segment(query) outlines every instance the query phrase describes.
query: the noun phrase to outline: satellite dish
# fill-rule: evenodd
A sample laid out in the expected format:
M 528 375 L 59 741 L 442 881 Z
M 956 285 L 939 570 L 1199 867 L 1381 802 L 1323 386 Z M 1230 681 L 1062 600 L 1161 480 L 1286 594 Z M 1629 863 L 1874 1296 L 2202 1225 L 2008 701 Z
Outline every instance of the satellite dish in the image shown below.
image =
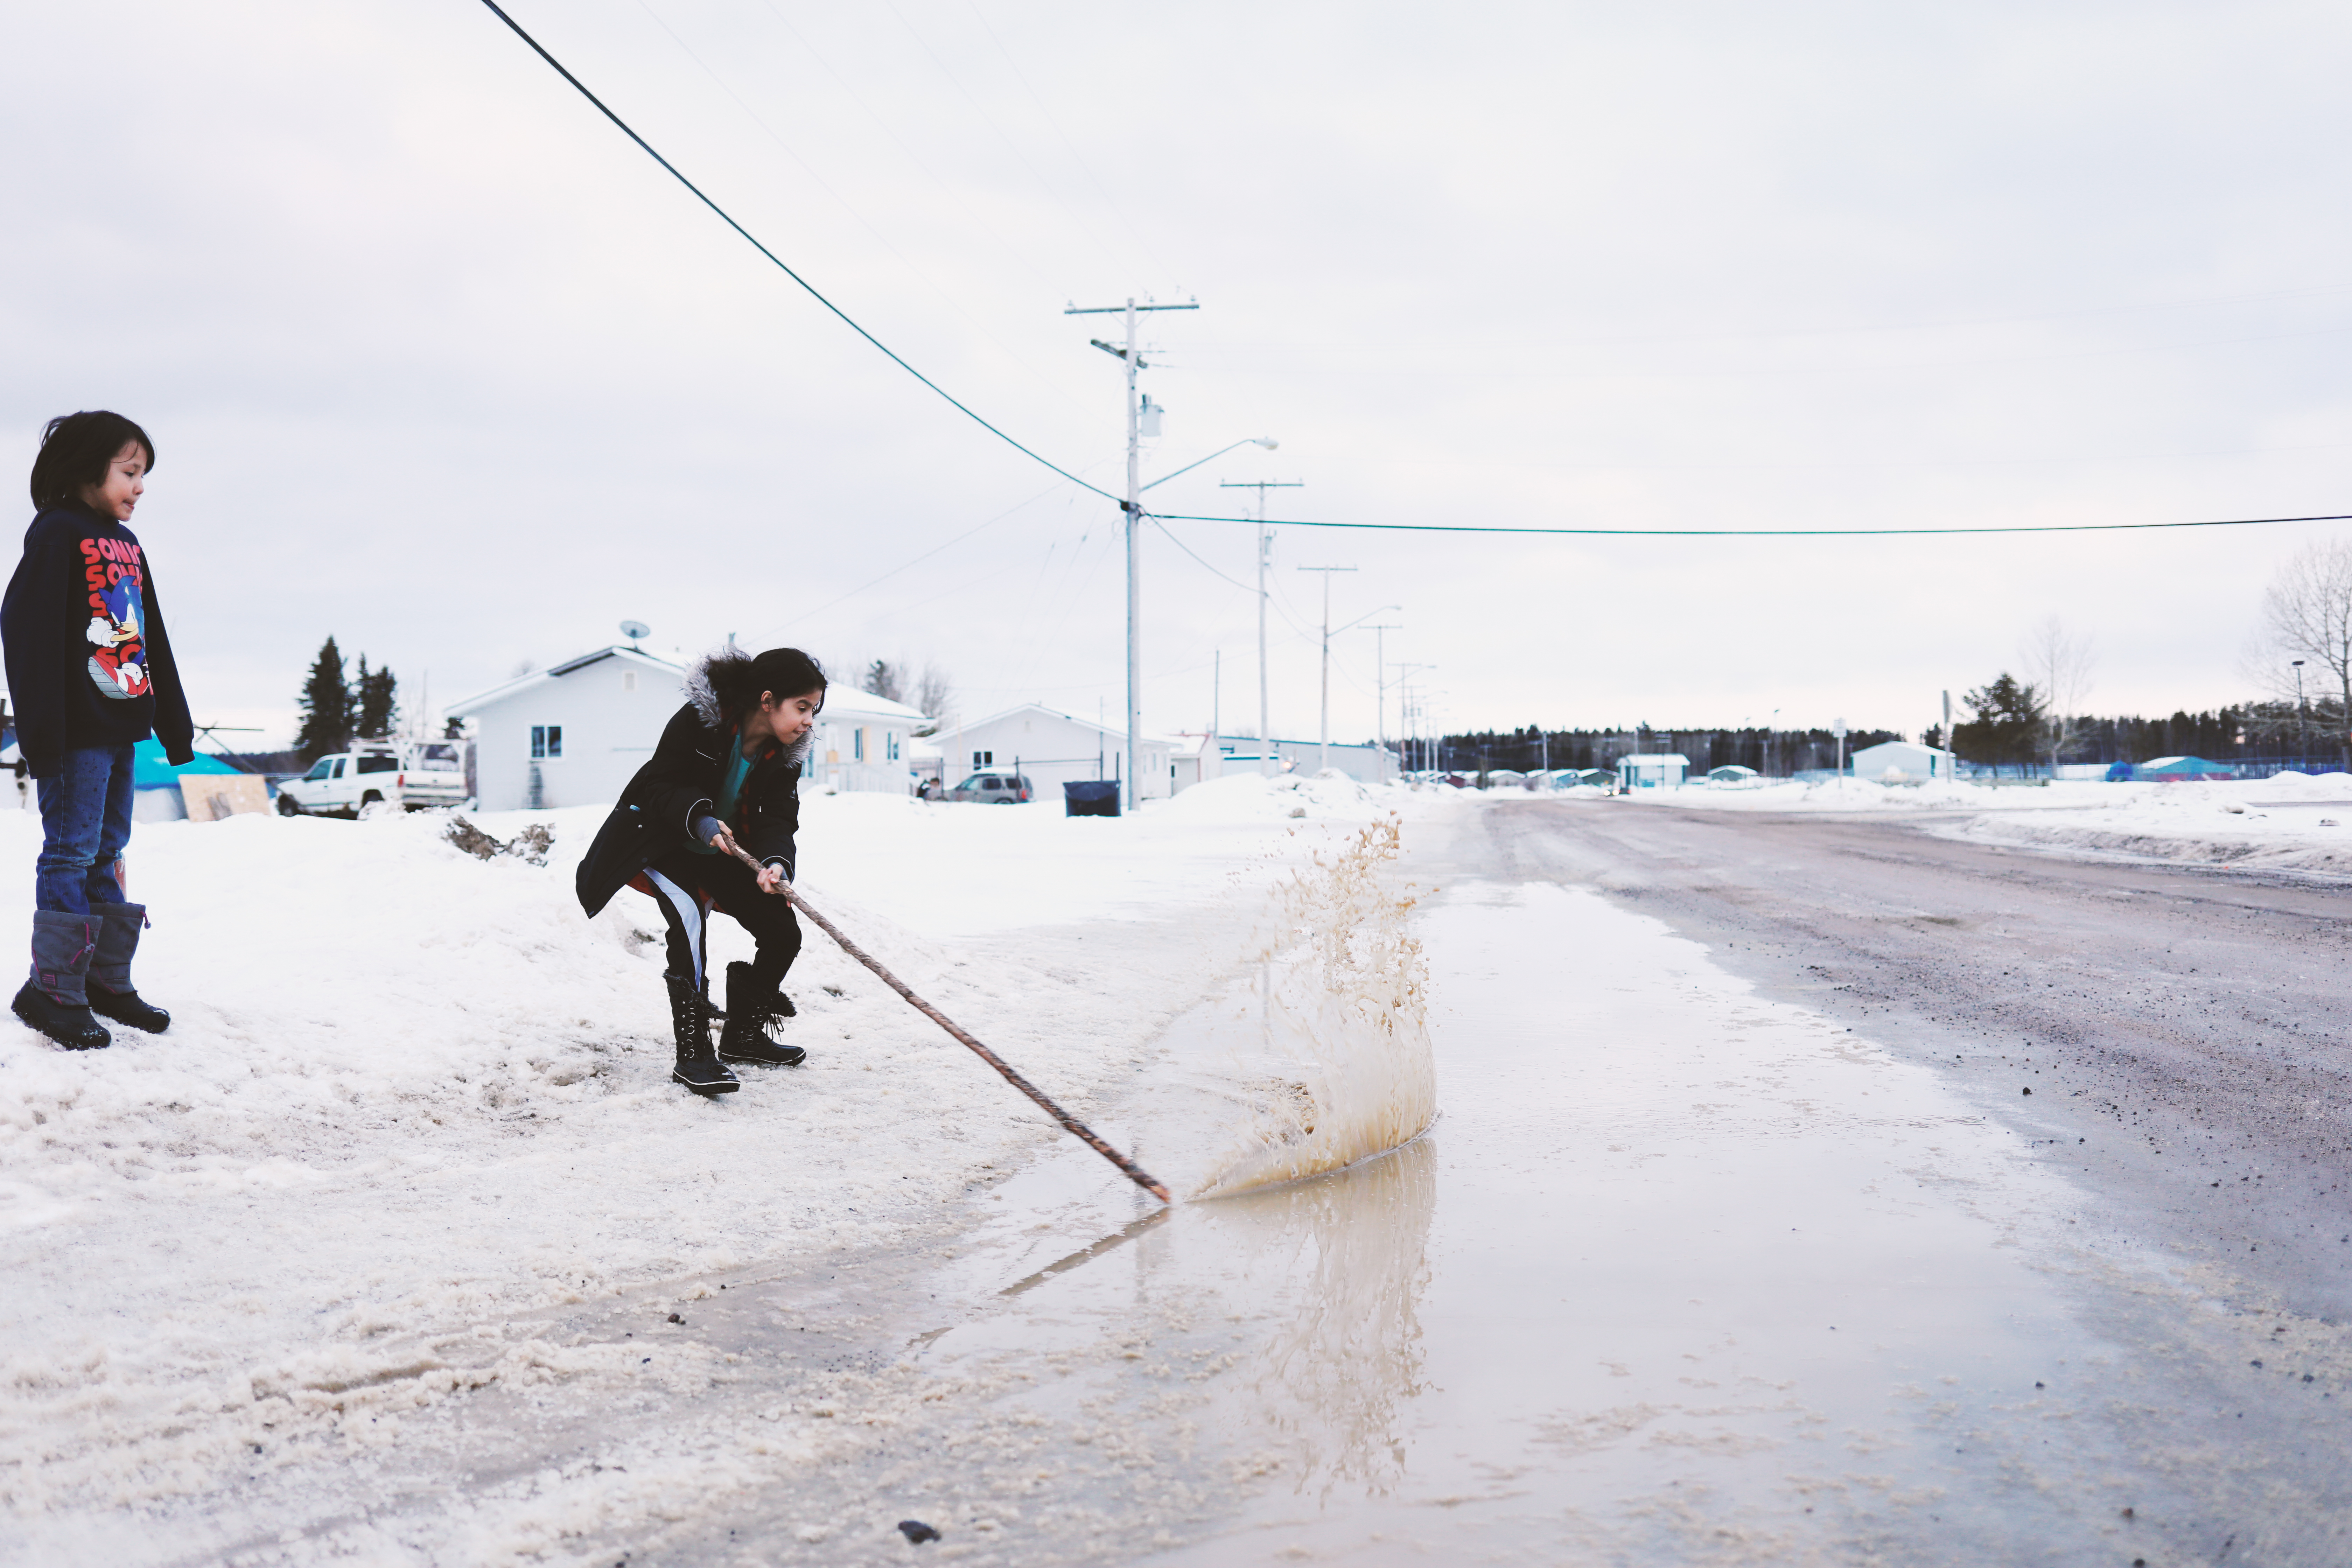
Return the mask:
M 619 629 L 622 635 L 633 642 L 639 641 L 649 635 L 649 628 L 643 623 L 633 620 L 625 620 L 619 624 Z

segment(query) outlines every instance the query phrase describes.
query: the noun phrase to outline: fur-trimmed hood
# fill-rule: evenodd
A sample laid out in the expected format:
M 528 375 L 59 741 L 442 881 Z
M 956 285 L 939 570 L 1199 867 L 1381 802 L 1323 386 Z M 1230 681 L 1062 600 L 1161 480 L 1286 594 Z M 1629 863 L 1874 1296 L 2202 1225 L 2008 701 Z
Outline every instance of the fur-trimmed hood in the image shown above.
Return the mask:
M 711 666 L 719 660 L 741 656 L 722 648 L 699 658 L 688 670 L 684 683 L 687 697 L 700 721 L 713 732 L 723 735 L 731 732 L 733 726 L 724 712 L 710 676 Z M 814 722 L 798 741 L 782 749 L 779 760 L 796 769 L 802 765 L 815 742 L 817 731 Z

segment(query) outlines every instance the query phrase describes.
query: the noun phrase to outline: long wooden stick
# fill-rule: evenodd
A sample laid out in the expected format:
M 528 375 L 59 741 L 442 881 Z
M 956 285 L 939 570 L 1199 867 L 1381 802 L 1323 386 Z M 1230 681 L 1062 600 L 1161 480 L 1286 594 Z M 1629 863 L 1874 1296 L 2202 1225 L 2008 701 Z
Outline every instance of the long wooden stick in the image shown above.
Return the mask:
M 787 882 L 782 894 L 853 958 L 874 973 L 909 1004 L 998 1071 L 1005 1079 L 1042 1108 L 1053 1120 L 1116 1166 L 1128 1178 L 1165 1203 L 1172 1202 L 1168 1188 L 1064 1110 L 994 1052 L 922 998 L 814 908 Z M 730 835 L 724 842 L 729 852 L 757 873 L 765 869 L 761 863 L 733 842 Z

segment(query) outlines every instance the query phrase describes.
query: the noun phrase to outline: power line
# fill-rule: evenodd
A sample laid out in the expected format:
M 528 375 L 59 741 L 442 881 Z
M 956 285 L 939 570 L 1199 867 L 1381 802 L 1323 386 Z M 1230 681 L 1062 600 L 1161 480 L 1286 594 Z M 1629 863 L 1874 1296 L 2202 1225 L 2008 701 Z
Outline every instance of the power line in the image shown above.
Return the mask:
M 1758 537 L 1918 536 L 2040 533 L 2229 527 L 2352 520 L 2352 514 L 2318 515 L 2245 519 L 2090 524 L 2000 525 L 1915 528 L 1791 529 L 1691 529 L 1578 527 L 1531 527 L 1363 522 L 1302 520 L 1264 520 L 1268 526 L 1307 527 L 1373 531 L 1544 535 L 1737 538 Z M 1259 519 L 1153 513 L 1168 521 L 1258 523 Z
M 1114 500 L 1120 499 L 1079 478 L 1008 435 L 911 365 L 827 298 L 768 247 L 646 142 L 493 0 L 482 0 L 488 9 L 651 158 L 778 268 L 834 315 L 909 374 L 971 420 L 1021 453 L 1091 492 Z
M 1376 531 L 1574 536 L 1678 537 L 1769 537 L 1924 536 L 2045 533 L 2247 526 L 2296 522 L 2352 521 L 2352 514 L 2126 523 L 2039 525 L 1990 525 L 1935 528 L 1769 529 L 1534 528 L 1489 525 L 1377 523 L 1307 520 L 1273 520 L 1159 513 L 1165 520 Z M 493 0 L 483 0 L 484 5 L 600 112 L 685 188 L 817 302 L 904 371 L 973 422 L 1017 451 L 1086 490 L 1129 508 L 1130 503 L 1075 474 L 1010 436 L 907 362 L 794 270 L 652 146 Z
M 1163 536 L 1213 575 L 1245 592 L 1255 592 L 1250 585 L 1232 577 L 1208 563 L 1165 526 L 1156 515 L 1145 514 Z

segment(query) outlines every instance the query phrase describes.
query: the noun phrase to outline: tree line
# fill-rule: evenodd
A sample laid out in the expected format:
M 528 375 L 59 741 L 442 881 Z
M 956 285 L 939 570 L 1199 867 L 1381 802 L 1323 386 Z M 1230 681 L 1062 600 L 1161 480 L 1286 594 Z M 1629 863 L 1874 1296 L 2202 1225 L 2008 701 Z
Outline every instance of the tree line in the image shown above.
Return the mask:
M 2036 685 L 2005 672 L 1963 699 L 1971 719 L 1953 725 L 1952 748 L 1963 762 L 1990 767 L 2137 763 L 2166 756 L 2192 755 L 2217 762 L 2259 759 L 2334 762 L 2342 743 L 2343 723 L 2332 697 L 2315 701 L 2257 700 L 2205 710 L 2179 710 L 2164 718 L 2054 713 Z M 1941 745 L 1940 727 L 1930 727 L 1927 743 Z
M 2282 758 L 2333 761 L 2344 727 L 2334 698 L 2296 702 L 2263 700 L 2198 711 L 2179 710 L 2166 717 L 2052 715 L 2036 685 L 2005 672 L 1962 700 L 1970 718 L 1953 726 L 1952 747 L 1964 763 L 1992 768 L 2144 762 L 2161 756 L 2193 755 L 2218 762 Z M 1830 731 L 1749 728 L 1551 730 L 1529 726 L 1507 731 L 1468 731 L 1444 736 L 1437 746 L 1440 770 L 1470 773 L 1505 769 L 1531 773 L 1542 767 L 1612 770 L 1623 755 L 1676 752 L 1688 757 L 1694 775 L 1727 763 L 1747 766 L 1770 777 L 1834 768 L 1839 752 Z M 1843 754 L 1907 735 L 1879 727 L 1850 730 Z M 1923 731 L 1921 743 L 1941 749 L 1946 743 L 1940 724 Z
M 361 656 L 355 671 L 348 675 L 335 637 L 329 636 L 313 662 L 297 700 L 302 719 L 294 747 L 307 764 L 322 755 L 344 751 L 356 740 L 376 740 L 389 736 L 399 716 L 396 677 L 389 668 L 371 668 L 364 654 Z
M 1631 728 L 1556 730 L 1529 726 L 1509 731 L 1485 731 L 1446 735 L 1436 745 L 1440 771 L 1480 772 L 1505 769 L 1531 773 L 1540 768 L 1613 769 L 1621 757 L 1634 754 L 1682 753 L 1696 775 L 1725 764 L 1745 766 L 1773 777 L 1836 766 L 1839 741 L 1826 729 L 1780 731 L 1764 727 L 1667 730 L 1641 725 Z M 1845 753 L 1904 736 L 1889 729 L 1852 729 L 1845 741 Z

